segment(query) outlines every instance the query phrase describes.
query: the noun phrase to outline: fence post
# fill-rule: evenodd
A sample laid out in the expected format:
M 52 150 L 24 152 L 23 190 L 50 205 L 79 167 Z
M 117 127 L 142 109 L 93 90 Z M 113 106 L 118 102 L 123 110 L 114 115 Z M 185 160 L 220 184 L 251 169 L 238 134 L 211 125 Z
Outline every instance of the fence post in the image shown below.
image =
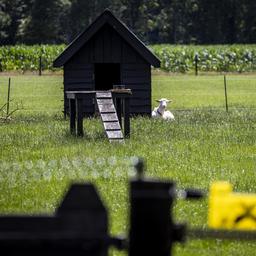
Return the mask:
M 9 110 L 10 100 L 10 91 L 11 83 L 11 79 L 9 76 L 8 87 L 7 102 L 7 113 L 6 111 L 8 117 L 9 114 Z
M 42 56 L 40 56 L 39 59 L 39 76 L 43 75 L 42 74 Z
M 197 77 L 198 73 L 198 62 L 199 58 L 198 57 L 198 53 L 196 53 L 195 56 L 194 61 L 195 59 L 195 74 Z
M 226 112 L 228 112 L 228 105 L 227 92 L 226 77 L 226 75 L 224 75 L 224 84 L 225 96 L 225 100 Z
M 3 72 L 2 59 L 0 59 L 0 72 Z

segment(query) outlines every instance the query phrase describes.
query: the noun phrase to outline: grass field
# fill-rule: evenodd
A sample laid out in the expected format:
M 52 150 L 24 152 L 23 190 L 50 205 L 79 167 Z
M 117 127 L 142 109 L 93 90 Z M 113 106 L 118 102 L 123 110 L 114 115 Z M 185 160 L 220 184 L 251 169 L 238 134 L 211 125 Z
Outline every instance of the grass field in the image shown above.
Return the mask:
M 15 114 L 14 119 L 8 124 L 0 123 L 0 213 L 21 213 L 32 214 L 45 212 L 52 214 L 72 181 L 94 181 L 109 210 L 111 222 L 111 233 L 116 234 L 126 232 L 128 228 L 128 204 L 128 177 L 134 175 L 131 165 L 133 156 L 143 156 L 147 162 L 147 176 L 165 179 L 174 179 L 180 188 L 195 187 L 207 190 L 212 181 L 219 180 L 231 181 L 236 191 L 255 192 L 256 166 L 256 75 L 229 75 L 227 80 L 230 111 L 226 114 L 224 106 L 223 76 L 181 76 L 153 75 L 153 105 L 156 98 L 167 97 L 175 101 L 169 106 L 176 118 L 175 123 L 167 123 L 160 120 L 153 120 L 146 118 L 133 118 L 131 123 L 132 137 L 123 145 L 111 144 L 105 139 L 102 126 L 98 119 L 86 120 L 84 124 L 86 134 L 85 138 L 74 138 L 68 134 L 68 121 L 63 120 L 62 112 L 62 76 L 13 76 L 11 92 L 13 101 L 11 107 L 22 101 L 23 109 Z M 231 242 L 219 240 L 190 241 L 184 246 L 175 246 L 175 255 L 256 255 L 256 244 L 252 242 Z M 197 227 L 206 227 L 207 215 L 207 199 L 199 202 L 178 202 L 175 208 L 176 219 L 190 223 Z M 0 75 L 0 106 L 5 102 L 8 78 Z

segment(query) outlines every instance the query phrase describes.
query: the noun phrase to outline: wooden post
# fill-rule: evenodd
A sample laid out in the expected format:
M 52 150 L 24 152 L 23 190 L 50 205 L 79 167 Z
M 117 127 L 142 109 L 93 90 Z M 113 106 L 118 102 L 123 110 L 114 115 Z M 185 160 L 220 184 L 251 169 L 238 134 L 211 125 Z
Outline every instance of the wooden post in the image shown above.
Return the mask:
M 197 77 L 198 73 L 198 53 L 196 53 L 195 56 L 195 74 Z
M 224 75 L 224 86 L 225 94 L 225 98 L 226 112 L 228 112 L 228 105 L 227 92 L 226 79 L 226 75 Z
M 115 99 L 116 105 L 116 109 L 119 122 L 120 124 L 121 129 L 122 127 L 122 100 L 121 98 L 117 98 Z
M 64 120 L 66 120 L 67 116 L 67 108 L 66 104 L 68 104 L 66 102 L 68 101 L 69 109 L 70 111 L 70 101 L 66 99 L 68 98 L 67 97 L 65 92 L 63 89 L 64 96 L 64 100 L 62 100 L 64 104 L 63 115 L 64 113 Z
M 3 71 L 2 60 L 1 58 L 0 60 L 0 72 L 2 72 Z
M 124 99 L 124 136 L 128 138 L 130 137 L 130 98 L 128 97 Z
M 39 76 L 43 75 L 42 74 L 42 56 L 40 56 L 39 59 Z
M 10 102 L 10 92 L 11 82 L 11 78 L 9 77 L 8 87 L 7 102 L 7 113 L 6 111 L 8 117 L 9 114 L 9 110 Z
M 84 135 L 83 128 L 83 107 L 82 109 L 83 100 L 80 98 L 76 98 L 76 105 L 77 121 L 77 136 L 82 136 Z
M 70 120 L 70 132 L 71 134 L 75 134 L 76 132 L 76 122 L 75 124 L 76 118 L 76 107 L 75 100 L 73 99 L 69 99 L 69 104 Z

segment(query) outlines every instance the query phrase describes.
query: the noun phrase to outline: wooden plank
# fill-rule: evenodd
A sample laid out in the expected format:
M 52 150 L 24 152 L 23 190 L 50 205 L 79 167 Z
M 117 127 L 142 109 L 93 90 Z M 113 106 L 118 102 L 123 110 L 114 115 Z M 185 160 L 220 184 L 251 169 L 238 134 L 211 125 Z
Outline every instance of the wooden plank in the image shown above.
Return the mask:
M 111 99 L 97 99 L 97 103 L 100 105 L 101 104 L 113 104 L 113 100 Z
M 109 139 L 123 139 L 123 135 L 121 131 L 121 130 L 117 131 L 106 131 L 107 135 Z
M 72 58 L 71 60 L 64 65 L 64 69 L 67 70 L 85 69 L 89 70 L 90 68 L 92 71 L 92 67 L 93 67 L 91 63 L 82 63 L 81 65 L 80 61 L 77 61 L 76 58 Z
M 89 63 L 87 64 L 83 64 L 77 65 L 77 63 L 73 61 L 75 63 L 73 64 L 69 64 L 71 63 L 66 64 L 64 70 L 66 73 L 67 71 L 69 75 L 70 73 L 70 72 L 74 71 L 78 71 L 91 72 L 93 71 L 93 64 Z
M 125 101 L 124 108 L 124 133 L 125 137 L 129 138 L 130 136 L 130 100 L 128 97 Z
M 76 104 L 77 120 L 77 136 L 82 136 L 84 135 L 83 128 L 83 103 L 82 99 L 76 99 Z
M 134 90 L 138 90 L 136 91 L 143 90 L 150 90 L 150 83 L 126 83 L 125 86 L 126 84 L 126 88 L 128 88 L 132 90 L 132 94 L 134 91 Z
M 137 58 L 136 63 L 141 64 L 147 64 L 148 66 L 148 62 L 138 54 L 136 56 Z M 149 66 L 151 67 L 150 63 Z
M 130 102 L 130 109 L 134 110 L 135 109 L 139 109 L 137 110 L 151 107 L 151 102 L 148 102 L 148 104 L 136 105 L 132 105 Z
M 93 64 L 81 64 L 83 65 L 71 66 L 68 65 L 67 67 L 65 64 L 65 68 L 64 71 L 67 72 L 71 72 L 75 70 L 80 71 L 88 72 L 92 72 L 93 70 Z
M 104 99 L 105 98 L 112 99 L 112 95 L 111 92 L 97 92 L 96 94 L 96 98 L 99 99 Z
M 101 31 L 102 33 L 102 29 L 101 28 L 100 33 L 96 34 L 94 38 L 91 40 L 94 40 L 93 48 L 94 56 L 95 57 L 94 61 L 98 63 L 102 63 L 103 62 L 104 54 L 104 48 L 103 44 L 104 45 L 102 36 Z
M 150 105 L 151 103 L 151 99 L 149 98 L 131 98 L 130 104 L 132 105 L 130 106 L 139 106 Z
M 120 130 L 121 128 L 119 122 L 105 122 L 103 123 L 105 130 Z
M 92 99 L 85 99 L 83 102 L 83 106 L 88 106 L 88 107 L 92 105 L 93 101 Z M 70 93 L 72 94 L 67 94 L 66 99 L 66 100 L 71 99 L 75 99 L 75 94 L 74 94 Z M 66 104 L 68 103 L 66 102 L 65 102 Z
M 92 88 L 92 84 L 88 84 L 82 83 L 80 84 L 67 84 L 66 87 L 66 91 L 82 91 L 91 90 Z
M 64 79 L 80 79 L 86 81 L 92 81 L 93 79 L 93 73 L 92 71 L 82 70 L 70 70 L 68 71 L 66 70 L 64 75 Z
M 81 47 L 79 54 L 76 55 L 76 59 L 77 63 L 81 64 L 82 65 L 86 63 L 91 63 L 91 47 L 90 49 L 89 44 L 88 42 L 87 47 L 85 46 Z
M 137 64 L 134 64 L 134 69 L 125 69 L 125 68 L 124 66 L 122 70 L 123 72 L 123 77 L 127 78 L 128 77 L 147 77 L 151 75 L 151 71 L 146 65 L 145 68 L 137 68 Z
M 116 98 L 115 102 L 116 110 L 119 122 L 121 127 L 122 127 L 122 102 L 120 98 Z
M 111 63 L 112 61 L 112 50 L 111 43 L 112 45 L 111 36 L 112 38 L 111 33 L 112 33 L 111 28 L 110 26 L 106 24 L 104 27 L 103 31 L 104 43 L 104 58 L 103 62 L 106 63 Z
M 89 63 L 94 63 L 94 59 L 95 59 L 94 57 L 93 44 L 94 43 L 93 40 L 90 40 L 86 43 L 88 44 L 83 47 L 86 47 L 88 49 L 88 53 Z M 93 68 L 93 73 L 94 71 L 94 66 Z
M 112 51 L 112 61 L 115 62 L 119 63 L 121 62 L 122 50 L 122 44 L 121 46 L 122 41 L 121 37 L 119 35 L 116 31 L 112 29 L 113 33 L 112 34 L 111 42 L 111 46 L 113 50 Z
M 132 98 L 134 99 L 138 98 L 139 99 L 147 99 L 151 97 L 151 91 L 149 90 L 143 90 L 137 91 L 139 90 L 134 90 L 132 94 Z
M 96 92 L 96 100 L 103 124 L 107 137 L 111 140 L 123 140 L 123 136 L 120 125 L 117 115 L 115 107 L 113 102 L 112 95 L 110 92 Z M 101 103 L 103 104 L 99 104 L 99 102 Z
M 102 113 L 115 113 L 115 108 L 113 104 L 107 104 L 101 105 L 103 104 L 98 104 L 99 111 Z
M 67 84 L 82 83 L 92 83 L 93 81 L 91 76 L 91 79 L 84 78 L 72 77 L 65 77 L 64 79 L 64 83 Z
M 134 49 L 130 48 L 132 47 L 130 46 L 124 41 L 123 40 L 122 49 L 122 63 L 136 63 L 136 55 Z
M 125 80 L 129 79 L 130 78 L 136 78 L 143 79 L 143 77 L 146 81 L 147 79 L 150 75 L 143 71 L 138 72 L 132 71 L 124 71 L 123 74 L 122 78 Z
M 151 113 L 152 111 L 152 107 L 150 105 L 140 106 L 132 106 L 131 104 L 130 109 L 130 114 L 134 114 L 137 113 L 135 114 Z
M 142 71 L 147 70 L 151 68 L 150 64 L 146 63 L 147 64 L 137 64 L 139 63 L 134 64 L 128 63 L 123 63 L 122 68 L 123 66 L 123 71 L 129 70 L 130 71 Z
M 101 115 L 103 122 L 116 121 L 118 121 L 118 118 L 116 113 L 113 113 L 109 114 L 103 114 Z
M 140 83 L 149 84 L 151 80 L 150 76 L 145 77 L 123 77 L 123 81 L 122 79 L 123 84 L 127 85 L 128 84 L 132 84 L 130 83 L 136 84 Z
M 76 121 L 75 123 L 76 117 L 76 106 L 75 99 L 69 99 L 70 119 L 70 132 L 71 134 L 75 134 L 76 132 Z

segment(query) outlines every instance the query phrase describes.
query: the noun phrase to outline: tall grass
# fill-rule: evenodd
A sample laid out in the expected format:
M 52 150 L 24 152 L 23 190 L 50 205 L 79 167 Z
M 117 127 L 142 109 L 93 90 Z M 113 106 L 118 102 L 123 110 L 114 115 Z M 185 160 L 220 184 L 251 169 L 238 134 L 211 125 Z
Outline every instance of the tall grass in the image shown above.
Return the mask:
M 61 112 L 62 104 L 61 77 L 48 77 L 18 76 L 13 78 L 13 98 L 23 100 L 24 110 L 20 111 L 11 122 L 0 125 L 0 213 L 15 213 L 20 212 L 28 214 L 45 212 L 52 214 L 60 202 L 62 197 L 71 182 L 94 181 L 109 210 L 110 218 L 110 233 L 115 234 L 127 232 L 129 226 L 128 219 L 128 181 L 134 174 L 131 164 L 134 156 L 144 157 L 147 162 L 146 176 L 163 179 L 173 179 L 180 188 L 195 187 L 208 190 L 209 184 L 216 180 L 226 180 L 232 182 L 236 191 L 255 192 L 256 164 L 256 111 L 249 108 L 255 106 L 255 76 L 230 76 L 232 91 L 232 107 L 229 113 L 224 112 L 224 103 L 221 92 L 222 78 L 216 77 L 204 77 L 178 76 L 174 77 L 160 76 L 153 76 L 153 100 L 161 96 L 174 98 L 173 112 L 177 120 L 172 123 L 146 118 L 131 118 L 131 139 L 122 144 L 110 144 L 105 137 L 100 119 L 84 120 L 85 138 L 75 138 L 68 133 L 69 120 L 64 120 Z M 190 241 L 184 246 L 175 246 L 175 255 L 251 255 L 255 255 L 256 247 L 254 242 L 232 242 L 217 240 Z M 207 199 L 197 202 L 177 202 L 175 209 L 175 218 L 180 221 L 186 221 L 192 226 L 205 227 L 207 219 Z M 4 84 L 8 77 L 0 77 L 0 84 Z M 4 94 L 2 85 L 0 93 Z

